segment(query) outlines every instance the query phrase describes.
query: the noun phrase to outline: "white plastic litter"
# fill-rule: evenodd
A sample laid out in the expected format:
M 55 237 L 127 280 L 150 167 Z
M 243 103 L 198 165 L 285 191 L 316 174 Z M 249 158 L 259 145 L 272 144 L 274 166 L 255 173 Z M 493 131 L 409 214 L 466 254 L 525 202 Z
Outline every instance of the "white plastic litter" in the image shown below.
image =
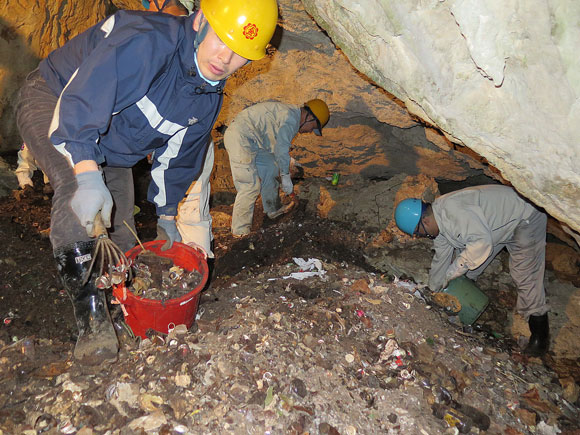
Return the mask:
M 301 258 L 293 258 L 294 262 L 301 268 L 300 272 L 295 272 L 283 277 L 283 279 L 288 279 L 292 278 L 295 279 L 302 280 L 306 278 L 317 276 L 321 277 L 325 275 L 326 271 L 322 267 L 322 263 L 320 260 L 312 258 L 305 260 Z
M 557 425 L 551 426 L 547 424 L 543 421 L 539 421 L 541 422 L 536 426 L 537 432 L 538 434 L 545 435 L 556 435 L 561 433 L 561 431 L 558 427 Z
M 407 281 L 401 280 L 397 277 L 395 275 L 393 282 L 397 287 L 406 289 L 409 291 L 414 290 L 418 288 L 418 284 L 411 281 Z

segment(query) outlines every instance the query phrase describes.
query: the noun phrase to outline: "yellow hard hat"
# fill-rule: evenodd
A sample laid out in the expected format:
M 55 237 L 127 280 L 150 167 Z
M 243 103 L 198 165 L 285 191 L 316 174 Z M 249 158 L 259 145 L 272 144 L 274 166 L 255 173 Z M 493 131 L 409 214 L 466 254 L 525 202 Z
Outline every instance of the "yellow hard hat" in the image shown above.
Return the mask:
M 278 14 L 278 8 L 276 0 L 201 0 L 200 8 L 212 28 L 220 39 L 235 53 L 249 60 L 257 60 L 263 58 L 266 53 L 266 47 L 273 35 L 277 24 Z
M 327 123 L 329 119 L 330 115 L 329 109 L 327 105 L 323 100 L 317 99 L 308 100 L 304 105 L 317 120 L 318 125 L 318 129 L 314 130 L 315 134 L 321 136 L 322 134 L 322 129 Z

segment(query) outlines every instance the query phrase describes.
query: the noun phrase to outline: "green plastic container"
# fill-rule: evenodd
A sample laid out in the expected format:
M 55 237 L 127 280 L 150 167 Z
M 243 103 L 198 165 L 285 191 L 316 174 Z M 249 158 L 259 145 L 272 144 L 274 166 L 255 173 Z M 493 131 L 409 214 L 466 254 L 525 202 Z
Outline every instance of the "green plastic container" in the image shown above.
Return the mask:
M 472 325 L 480 316 L 489 304 L 489 297 L 479 289 L 472 280 L 468 279 L 464 275 L 451 281 L 446 289 L 442 291 L 456 297 L 459 301 L 462 308 L 458 314 L 462 323 L 466 325 Z

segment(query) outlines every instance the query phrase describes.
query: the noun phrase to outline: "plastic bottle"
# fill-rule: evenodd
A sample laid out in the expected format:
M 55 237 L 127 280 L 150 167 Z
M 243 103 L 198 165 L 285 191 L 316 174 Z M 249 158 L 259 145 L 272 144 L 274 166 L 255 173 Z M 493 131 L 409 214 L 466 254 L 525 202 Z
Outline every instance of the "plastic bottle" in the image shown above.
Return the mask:
M 450 405 L 447 405 L 434 403 L 431 407 L 434 415 L 438 418 L 445 420 L 447 424 L 451 427 L 456 427 L 461 434 L 469 433 L 473 425 L 472 419 L 467 416 Z
M 28 337 L 22 340 L 21 351 L 26 357 L 30 359 L 34 359 L 35 355 L 35 346 L 34 339 Z
M 336 173 L 333 174 L 331 183 L 335 186 L 339 183 L 340 174 L 336 172 Z

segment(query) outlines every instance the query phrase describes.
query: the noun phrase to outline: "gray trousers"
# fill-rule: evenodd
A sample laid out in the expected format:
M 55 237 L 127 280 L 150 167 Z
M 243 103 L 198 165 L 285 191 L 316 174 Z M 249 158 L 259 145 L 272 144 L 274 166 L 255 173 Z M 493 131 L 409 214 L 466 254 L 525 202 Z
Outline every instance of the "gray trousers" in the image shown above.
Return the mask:
M 494 250 L 487 260 L 476 269 L 470 271 L 465 275 L 471 279 L 476 279 L 505 246 L 510 254 L 509 260 L 510 274 L 517 287 L 518 294 L 516 309 L 527 321 L 530 315 L 542 315 L 549 311 L 550 307 L 546 302 L 546 296 L 544 284 L 546 235 L 547 217 L 544 213 L 536 210 L 527 220 L 523 221 L 516 227 L 512 239 L 505 243 L 494 246 Z
M 51 213 L 51 226 L 50 239 L 54 250 L 79 242 L 91 240 L 70 206 L 70 202 L 77 188 L 77 182 L 70 163 L 54 146 L 49 140 L 48 133 L 58 99 L 49 88 L 37 69 L 29 74 L 19 92 L 16 102 L 17 123 L 21 135 L 43 172 L 47 175 L 54 190 Z M 111 239 L 125 251 L 136 245 L 136 240 L 123 222 L 126 221 L 134 231 L 134 194 L 132 168 L 114 168 L 102 166 L 105 182 L 113 198 L 114 204 L 112 219 L 112 226 L 109 230 Z
M 228 153 L 232 175 L 237 194 L 234 203 L 231 228 L 234 235 L 241 235 L 249 233 L 252 225 L 255 203 L 259 195 L 261 195 L 264 212 L 269 213 L 277 211 L 281 206 L 281 201 L 279 195 L 279 184 L 276 178 L 279 174 L 279 169 L 273 154 L 259 147 L 255 142 L 241 131 L 234 121 L 224 134 L 224 144 Z

